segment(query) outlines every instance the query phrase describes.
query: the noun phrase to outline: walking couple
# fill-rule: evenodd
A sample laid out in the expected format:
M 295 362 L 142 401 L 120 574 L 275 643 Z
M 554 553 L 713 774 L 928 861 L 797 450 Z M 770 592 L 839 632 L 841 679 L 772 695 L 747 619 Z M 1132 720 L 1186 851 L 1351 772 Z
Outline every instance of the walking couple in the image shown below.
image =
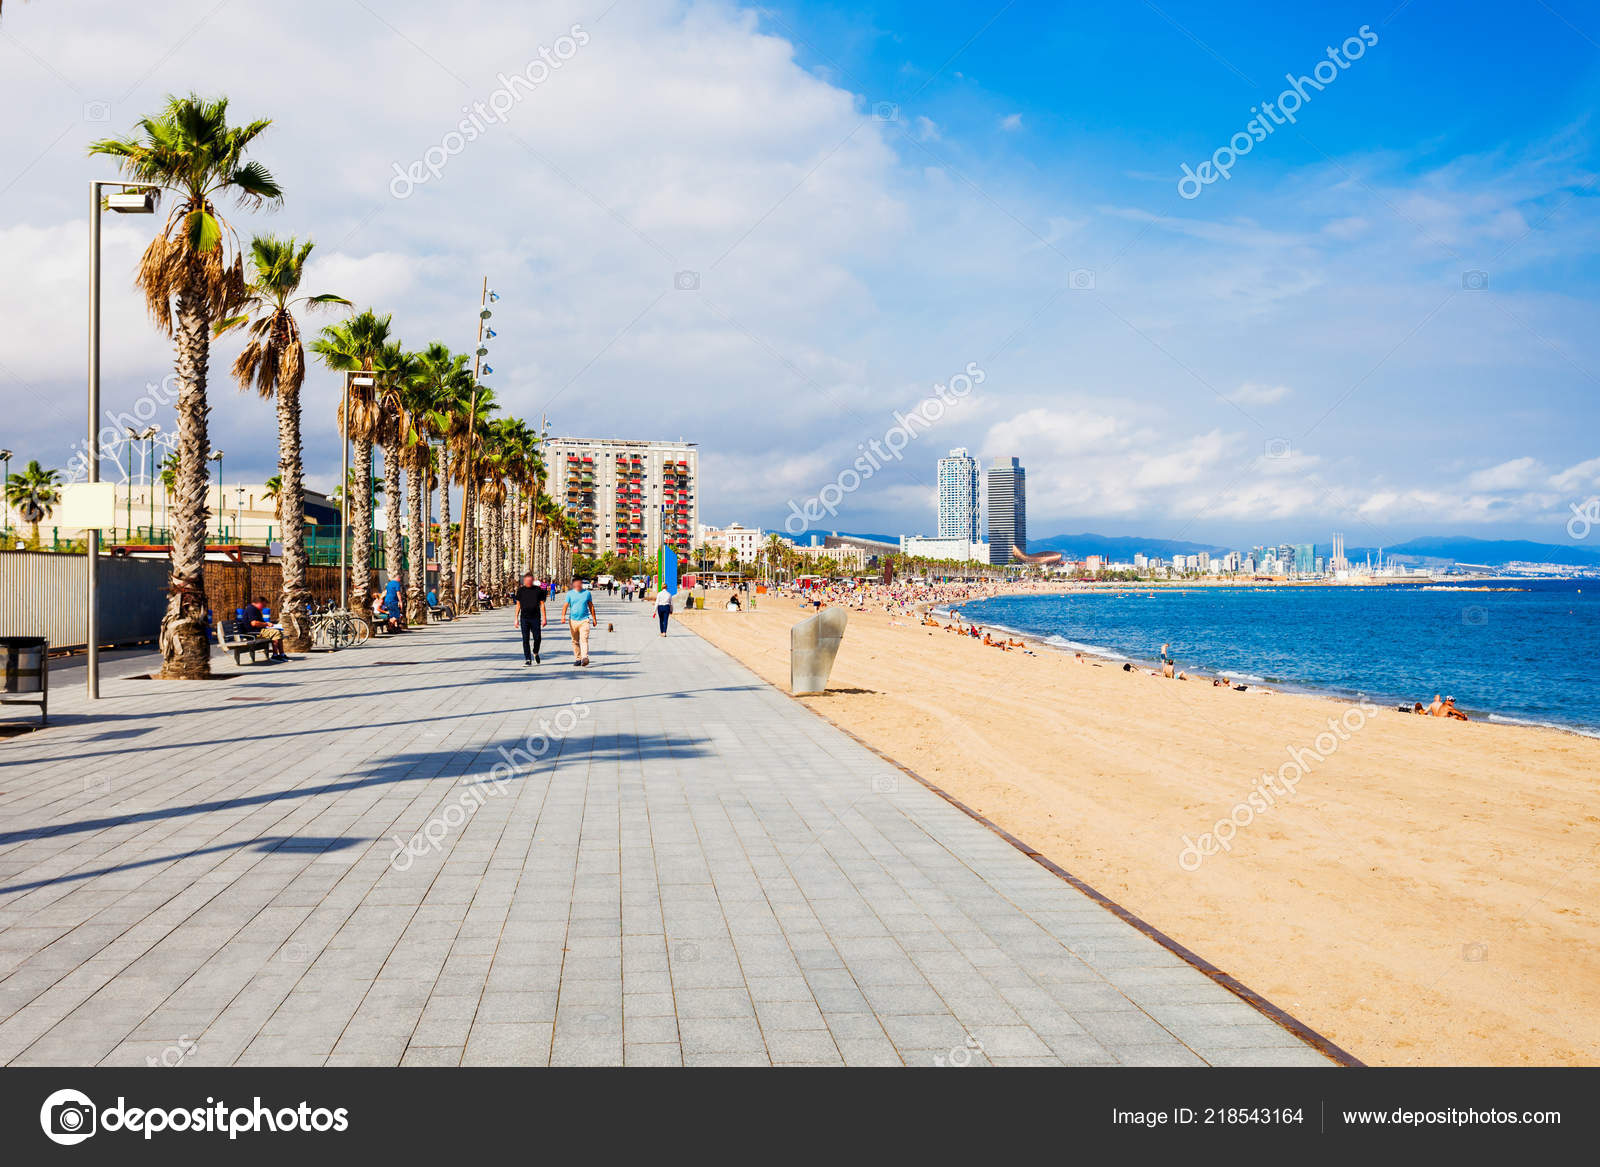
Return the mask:
M 548 622 L 547 605 L 550 594 L 530 573 L 524 575 L 521 586 L 514 592 L 514 626 L 521 629 L 526 666 L 539 662 L 543 625 Z M 588 666 L 590 632 L 598 624 L 592 593 L 584 588 L 580 578 L 571 580 L 571 588 L 563 595 L 562 619 L 569 625 L 575 666 Z

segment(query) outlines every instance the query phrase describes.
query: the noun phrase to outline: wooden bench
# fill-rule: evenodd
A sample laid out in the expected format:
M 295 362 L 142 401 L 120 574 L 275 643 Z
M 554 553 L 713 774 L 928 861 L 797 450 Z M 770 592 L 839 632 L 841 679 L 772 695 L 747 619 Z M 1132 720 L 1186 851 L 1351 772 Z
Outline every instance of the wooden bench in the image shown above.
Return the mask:
M 237 620 L 222 620 L 219 626 L 219 646 L 233 654 L 236 664 L 242 666 L 242 653 L 249 652 L 254 663 L 259 652 L 267 651 L 270 657 L 272 641 L 264 637 L 241 636 Z

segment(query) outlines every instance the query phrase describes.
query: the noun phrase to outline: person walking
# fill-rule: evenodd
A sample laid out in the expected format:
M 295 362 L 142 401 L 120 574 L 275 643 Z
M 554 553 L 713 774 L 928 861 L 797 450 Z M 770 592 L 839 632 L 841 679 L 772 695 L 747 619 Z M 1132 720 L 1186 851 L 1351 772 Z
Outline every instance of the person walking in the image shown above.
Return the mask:
M 672 593 L 663 587 L 657 590 L 656 607 L 660 629 L 660 635 L 665 638 L 672 609 L 673 598 Z
M 538 663 L 543 625 L 547 617 L 546 609 L 547 591 L 537 583 L 532 573 L 526 573 L 522 578 L 522 584 L 514 591 L 514 627 L 520 628 L 525 659 L 525 666 Z
M 589 642 L 591 629 L 597 624 L 597 612 L 594 605 L 593 593 L 583 588 L 582 579 L 573 578 L 570 589 L 563 596 L 562 618 L 567 621 L 571 635 L 575 666 L 589 666 Z

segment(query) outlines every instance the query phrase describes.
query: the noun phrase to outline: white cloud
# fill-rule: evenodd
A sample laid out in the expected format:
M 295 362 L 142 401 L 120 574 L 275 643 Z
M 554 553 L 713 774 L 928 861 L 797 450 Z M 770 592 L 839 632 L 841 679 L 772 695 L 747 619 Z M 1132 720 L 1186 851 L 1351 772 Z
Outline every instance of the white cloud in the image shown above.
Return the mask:
M 1247 382 L 1226 396 L 1230 401 L 1242 405 L 1263 405 L 1276 403 L 1283 400 L 1292 392 L 1289 387 L 1282 385 L 1269 385 Z
M 1022 128 L 1023 118 L 1021 113 L 1013 113 L 999 118 L 999 128 L 1006 132 L 1016 132 Z
M 1468 486 L 1475 491 L 1490 491 L 1514 489 L 1527 486 L 1538 476 L 1540 468 L 1536 458 L 1522 457 L 1474 472 L 1467 479 Z

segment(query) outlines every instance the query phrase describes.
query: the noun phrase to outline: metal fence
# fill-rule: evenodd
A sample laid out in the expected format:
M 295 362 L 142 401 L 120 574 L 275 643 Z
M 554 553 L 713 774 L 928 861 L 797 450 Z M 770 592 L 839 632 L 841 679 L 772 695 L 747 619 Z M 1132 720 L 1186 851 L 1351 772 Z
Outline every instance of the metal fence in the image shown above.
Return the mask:
M 0 636 L 45 636 L 52 650 L 87 646 L 87 558 L 84 554 L 19 551 L 0 551 Z M 102 645 L 132 644 L 156 640 L 166 605 L 169 570 L 168 562 L 101 556 L 99 570 L 99 626 Z

